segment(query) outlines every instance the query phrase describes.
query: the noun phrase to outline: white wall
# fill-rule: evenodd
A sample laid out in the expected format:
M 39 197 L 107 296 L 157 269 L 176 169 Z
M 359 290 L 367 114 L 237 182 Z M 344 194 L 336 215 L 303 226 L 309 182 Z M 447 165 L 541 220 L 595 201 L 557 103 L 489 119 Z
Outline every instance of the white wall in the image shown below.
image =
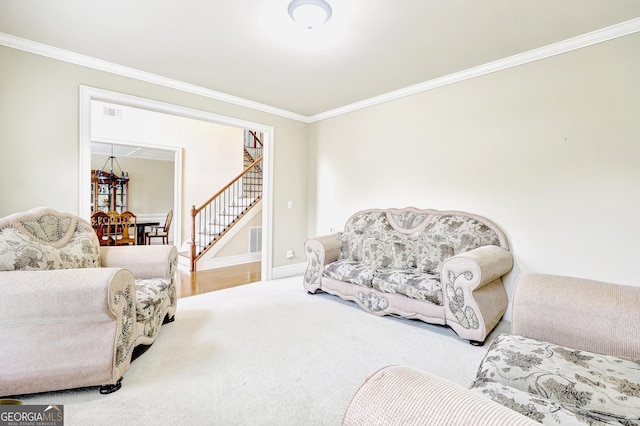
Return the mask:
M 635 221 L 640 215 L 640 49 L 640 33 L 518 67 L 382 104 L 310 125 L 310 234 L 327 234 L 332 227 L 340 230 L 348 216 L 360 209 L 409 206 L 474 212 L 495 221 L 509 236 L 515 258 L 515 269 L 505 278 L 509 295 L 521 270 L 561 274 L 640 285 L 636 265 L 640 252 Z

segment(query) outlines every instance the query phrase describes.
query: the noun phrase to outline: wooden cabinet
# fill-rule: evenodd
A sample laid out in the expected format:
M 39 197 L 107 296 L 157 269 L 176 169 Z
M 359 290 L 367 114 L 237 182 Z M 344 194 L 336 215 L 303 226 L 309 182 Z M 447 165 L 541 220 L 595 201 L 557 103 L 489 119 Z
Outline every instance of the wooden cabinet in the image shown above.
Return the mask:
M 121 213 L 128 210 L 128 187 L 129 181 L 128 174 L 124 176 L 119 176 L 98 170 L 91 170 L 91 213 L 99 211 L 107 212 L 113 210 Z

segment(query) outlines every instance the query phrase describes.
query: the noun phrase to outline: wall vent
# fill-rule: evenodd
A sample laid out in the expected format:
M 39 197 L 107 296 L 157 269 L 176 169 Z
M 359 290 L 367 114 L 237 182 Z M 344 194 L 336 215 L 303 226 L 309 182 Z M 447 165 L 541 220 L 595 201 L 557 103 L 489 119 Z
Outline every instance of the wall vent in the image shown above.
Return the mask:
M 103 106 L 103 115 L 106 117 L 122 119 L 122 110 L 119 108 L 109 107 L 105 106 L 104 108 Z
M 250 227 L 249 230 L 249 253 L 254 253 L 261 252 L 262 246 L 262 227 Z

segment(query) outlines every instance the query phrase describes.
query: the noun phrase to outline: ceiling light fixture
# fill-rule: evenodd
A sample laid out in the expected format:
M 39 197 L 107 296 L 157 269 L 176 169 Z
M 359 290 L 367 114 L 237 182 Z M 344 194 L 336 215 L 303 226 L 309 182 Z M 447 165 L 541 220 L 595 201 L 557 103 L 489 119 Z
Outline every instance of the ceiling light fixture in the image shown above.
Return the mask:
M 332 14 L 331 6 L 324 0 L 293 0 L 289 5 L 288 12 L 293 20 L 311 30 L 319 27 L 328 21 Z
M 111 146 L 111 155 L 107 159 L 101 169 L 95 169 L 95 177 L 99 183 L 109 184 L 111 188 L 118 186 L 123 186 L 129 180 L 129 176 L 128 171 L 123 171 L 117 159 L 113 154 L 113 143 Z M 120 174 L 114 173 L 114 160 L 119 170 Z M 105 171 L 108 164 L 110 165 L 109 172 Z

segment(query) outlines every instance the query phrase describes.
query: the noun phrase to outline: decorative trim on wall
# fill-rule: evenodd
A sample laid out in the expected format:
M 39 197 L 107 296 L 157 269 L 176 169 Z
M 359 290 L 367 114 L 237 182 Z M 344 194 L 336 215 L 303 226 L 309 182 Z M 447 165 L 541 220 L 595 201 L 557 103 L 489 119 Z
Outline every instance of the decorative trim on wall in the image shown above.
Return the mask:
M 315 122 L 386 102 L 458 82 L 485 75 L 575 50 L 638 32 L 640 31 L 640 17 L 549 45 L 518 54 L 445 76 L 387 93 L 345 106 L 308 117 L 309 122 Z
M 143 71 L 69 51 L 26 39 L 21 38 L 0 32 L 0 45 L 78 65 L 158 85 L 248 108 L 299 121 L 308 121 L 306 116 L 231 95 Z
M 462 71 L 370 98 L 338 108 L 310 116 L 303 115 L 216 91 L 105 61 L 14 36 L 0 32 L 0 45 L 75 64 L 139 80 L 225 102 L 307 123 L 311 123 L 414 94 L 532 62 L 635 33 L 640 31 L 640 17 L 546 46 L 518 54 Z

